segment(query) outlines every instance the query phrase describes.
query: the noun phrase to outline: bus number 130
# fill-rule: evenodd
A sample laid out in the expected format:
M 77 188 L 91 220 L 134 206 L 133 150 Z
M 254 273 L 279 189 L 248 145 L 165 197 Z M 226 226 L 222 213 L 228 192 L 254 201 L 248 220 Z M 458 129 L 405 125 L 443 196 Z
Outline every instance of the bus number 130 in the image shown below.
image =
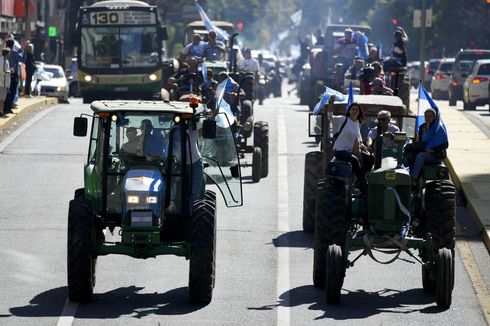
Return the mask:
M 109 13 L 103 12 L 97 12 L 99 13 L 94 13 L 92 16 L 92 24 L 118 24 L 119 20 L 119 16 L 118 13 L 114 12 Z

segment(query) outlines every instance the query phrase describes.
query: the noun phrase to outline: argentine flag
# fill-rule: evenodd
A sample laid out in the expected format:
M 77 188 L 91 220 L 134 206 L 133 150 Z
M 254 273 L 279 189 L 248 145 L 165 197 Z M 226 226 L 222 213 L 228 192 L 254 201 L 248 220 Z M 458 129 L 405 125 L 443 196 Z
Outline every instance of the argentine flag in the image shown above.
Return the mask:
M 208 31 L 212 30 L 216 32 L 217 36 L 217 38 L 221 39 L 228 40 L 230 36 L 227 32 L 216 26 L 209 18 L 203 9 L 196 0 L 196 8 L 201 18 L 204 23 L 206 28 Z
M 335 90 L 325 86 L 325 90 L 321 97 L 320 101 L 316 104 L 313 110 L 313 114 L 316 115 L 320 114 L 323 108 L 328 102 L 329 99 L 331 95 L 335 95 L 336 99 L 336 101 L 341 102 L 345 100 L 345 95 Z
M 351 81 L 349 86 L 348 97 L 346 109 L 346 113 L 350 105 L 354 102 L 354 98 L 352 86 L 352 81 Z
M 226 90 L 233 87 L 233 85 L 230 76 L 228 78 L 221 82 L 217 87 L 215 100 L 218 113 L 223 113 L 226 117 L 225 119 L 222 114 L 216 115 L 215 119 L 218 126 L 222 128 L 226 128 L 230 127 L 230 122 L 235 121 L 235 117 L 232 111 L 229 103 L 227 103 L 224 97 Z
M 446 126 L 442 120 L 439 109 L 420 82 L 419 89 L 419 96 L 417 118 L 417 130 L 425 122 L 424 114 L 426 110 L 431 108 L 435 110 L 436 114 L 435 119 L 430 128 L 424 135 L 422 141 L 426 142 L 426 147 L 431 149 L 447 142 L 448 142 L 448 138 Z

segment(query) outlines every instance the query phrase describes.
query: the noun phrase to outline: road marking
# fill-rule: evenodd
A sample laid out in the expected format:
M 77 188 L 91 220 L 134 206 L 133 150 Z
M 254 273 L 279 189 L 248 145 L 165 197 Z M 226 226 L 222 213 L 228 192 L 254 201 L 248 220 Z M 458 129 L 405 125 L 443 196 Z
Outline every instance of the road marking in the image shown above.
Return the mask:
M 30 119 L 11 134 L 7 137 L 6 136 L 5 140 L 0 143 L 0 153 L 4 151 L 4 149 L 18 137 L 24 131 L 35 123 L 43 118 L 58 106 L 56 105 L 44 110 L 37 114 L 31 119 Z
M 289 232 L 288 182 L 287 152 L 287 141 L 286 128 L 283 109 L 278 111 L 278 191 L 278 230 L 281 234 Z M 278 244 L 277 287 L 277 299 L 279 303 L 277 310 L 277 325 L 286 326 L 290 326 L 290 301 L 289 292 L 290 288 L 289 269 L 289 244 L 286 236 Z
M 74 303 L 67 299 L 64 307 L 60 317 L 58 321 L 57 326 L 71 326 L 73 323 L 76 312 L 78 307 L 78 303 Z
M 472 285 L 474 289 L 485 319 L 488 325 L 490 325 L 490 295 L 487 289 L 486 283 L 481 274 L 468 242 L 465 240 L 458 240 L 457 244 L 463 264 L 470 278 Z

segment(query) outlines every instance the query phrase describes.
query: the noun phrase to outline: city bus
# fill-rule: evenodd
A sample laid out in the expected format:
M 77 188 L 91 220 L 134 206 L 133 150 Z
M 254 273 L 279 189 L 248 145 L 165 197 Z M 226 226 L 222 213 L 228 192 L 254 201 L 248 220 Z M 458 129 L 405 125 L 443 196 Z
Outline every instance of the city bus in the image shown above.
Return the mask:
M 80 90 L 84 103 L 89 103 L 95 100 L 108 99 L 152 99 L 154 93 L 159 92 L 162 86 L 162 72 L 163 42 L 167 37 L 166 28 L 161 26 L 159 22 L 157 8 L 142 1 L 128 0 L 109 0 L 95 3 L 91 6 L 81 7 L 75 41 L 78 46 L 78 78 Z

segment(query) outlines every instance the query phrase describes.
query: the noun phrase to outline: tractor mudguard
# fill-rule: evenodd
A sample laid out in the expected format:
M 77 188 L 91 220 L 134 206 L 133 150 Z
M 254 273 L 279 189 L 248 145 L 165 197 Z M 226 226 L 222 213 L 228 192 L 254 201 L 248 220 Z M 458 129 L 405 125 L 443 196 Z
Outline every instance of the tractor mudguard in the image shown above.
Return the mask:
M 426 180 L 448 180 L 449 178 L 449 173 L 448 169 L 443 163 L 439 162 L 440 163 L 433 163 L 425 164 L 423 170 L 423 178 Z
M 348 177 L 352 176 L 352 165 L 348 162 L 338 159 L 334 157 L 329 163 L 327 167 L 326 174 L 327 175 L 337 176 L 342 177 Z

